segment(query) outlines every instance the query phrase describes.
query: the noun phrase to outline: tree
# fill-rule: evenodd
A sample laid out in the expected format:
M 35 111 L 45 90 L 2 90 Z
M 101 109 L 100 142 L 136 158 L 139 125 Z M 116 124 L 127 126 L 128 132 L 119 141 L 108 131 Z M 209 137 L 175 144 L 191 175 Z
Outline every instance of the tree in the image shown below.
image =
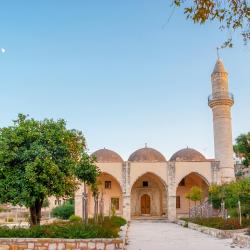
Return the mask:
M 100 183 L 97 180 L 96 182 L 91 184 L 91 189 L 94 200 L 94 222 L 97 223 L 98 221 L 99 201 L 99 196 L 100 192 L 99 191 L 99 187 L 98 187 Z
M 201 188 L 197 186 L 193 186 L 190 190 L 186 195 L 186 198 L 190 200 L 195 202 L 195 217 L 196 215 L 196 202 L 199 201 L 201 202 L 203 196 L 203 192 Z
M 90 156 L 86 154 L 81 157 L 81 158 L 75 169 L 75 174 L 80 181 L 83 182 L 84 187 L 83 196 L 83 219 L 84 223 L 88 223 L 88 216 L 87 205 L 88 199 L 87 194 L 86 185 L 90 186 L 90 187 L 95 185 L 97 181 L 97 177 L 99 176 L 100 172 L 98 168 L 95 163 L 96 161 L 95 157 Z
M 220 24 L 219 28 L 222 30 L 228 29 L 229 31 L 233 31 L 240 30 L 243 40 L 246 44 L 250 39 L 250 13 L 249 0 L 226 0 L 228 1 L 220 0 L 194 0 L 190 1 L 186 0 L 173 0 L 173 5 L 177 7 L 184 7 L 184 13 L 188 19 L 191 19 L 195 23 L 203 24 L 209 21 L 216 21 Z M 232 47 L 232 37 L 230 36 L 227 40 L 222 47 Z
M 191 198 L 190 191 L 185 195 L 186 200 L 187 198 L 189 202 L 189 219 L 190 217 L 190 202 Z
M 220 207 L 221 202 L 223 201 L 225 205 L 225 207 L 229 212 L 232 217 L 236 217 L 238 215 L 240 219 L 242 214 L 243 217 L 248 217 L 250 214 L 250 179 L 246 178 L 235 182 L 227 183 L 220 185 L 213 185 L 209 190 L 209 200 L 211 201 L 214 208 L 219 209 Z
M 64 196 L 71 196 L 79 184 L 74 175 L 75 167 L 81 155 L 84 154 L 85 144 L 85 140 L 82 134 L 75 130 L 67 130 L 66 123 L 63 119 L 56 121 L 48 119 L 41 121 L 30 119 L 23 114 L 19 114 L 17 119 L 12 126 L 6 127 L 0 129 L 0 203 L 10 203 L 14 205 L 26 206 L 30 211 L 31 226 L 33 225 L 40 224 L 41 216 L 41 209 L 44 202 L 49 196 L 54 196 L 59 197 Z
M 236 139 L 236 144 L 234 146 L 234 151 L 239 158 L 242 159 L 242 163 L 246 166 L 249 166 L 250 164 L 250 132 L 246 133 L 248 134 L 243 134 L 239 135 Z

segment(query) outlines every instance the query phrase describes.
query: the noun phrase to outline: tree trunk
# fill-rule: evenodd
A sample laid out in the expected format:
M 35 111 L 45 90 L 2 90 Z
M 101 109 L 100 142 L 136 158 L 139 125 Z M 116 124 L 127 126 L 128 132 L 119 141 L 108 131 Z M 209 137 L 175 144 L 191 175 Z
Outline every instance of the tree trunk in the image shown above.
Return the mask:
M 43 200 L 36 200 L 34 205 L 30 207 L 30 224 L 31 226 L 40 225 L 41 217 L 41 210 L 43 202 Z
M 84 185 L 83 200 L 83 221 L 86 225 L 88 222 L 88 196 L 86 188 L 86 184 L 84 181 L 83 185 Z

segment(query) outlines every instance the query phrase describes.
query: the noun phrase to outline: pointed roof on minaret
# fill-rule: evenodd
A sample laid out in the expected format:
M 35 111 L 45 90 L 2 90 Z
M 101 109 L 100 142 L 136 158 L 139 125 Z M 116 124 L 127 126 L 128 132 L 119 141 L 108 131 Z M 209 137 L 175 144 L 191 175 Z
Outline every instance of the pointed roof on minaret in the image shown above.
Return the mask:
M 212 74 L 219 73 L 227 73 L 224 66 L 223 62 L 219 57 L 217 60 Z

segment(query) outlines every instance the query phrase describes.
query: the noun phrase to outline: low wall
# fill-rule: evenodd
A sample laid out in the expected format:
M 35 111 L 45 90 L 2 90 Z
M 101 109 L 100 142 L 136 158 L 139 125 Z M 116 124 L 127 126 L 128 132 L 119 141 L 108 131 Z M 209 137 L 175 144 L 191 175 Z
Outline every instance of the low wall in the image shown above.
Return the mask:
M 222 239 L 232 238 L 235 234 L 243 233 L 247 231 L 247 229 L 229 230 L 223 230 L 212 228 L 207 227 L 196 224 L 193 223 L 180 220 L 179 219 L 176 223 L 180 225 L 185 226 L 189 228 L 203 233 L 208 234 L 215 237 Z
M 242 234 L 235 234 L 233 237 L 233 242 L 239 246 L 242 247 L 249 247 L 250 249 L 250 235 Z
M 61 239 L 43 238 L 39 239 L 31 238 L 0 238 L 0 250 L 120 250 L 124 249 L 124 240 L 119 238 L 115 239 Z

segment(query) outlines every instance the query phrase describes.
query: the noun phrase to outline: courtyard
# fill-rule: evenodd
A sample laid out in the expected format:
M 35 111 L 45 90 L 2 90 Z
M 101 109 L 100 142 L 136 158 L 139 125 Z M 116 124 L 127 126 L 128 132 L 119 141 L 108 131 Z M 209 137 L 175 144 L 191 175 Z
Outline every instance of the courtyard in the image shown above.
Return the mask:
M 236 249 L 248 249 L 246 248 L 240 248 L 232 244 L 232 239 L 218 239 L 208 235 L 186 228 L 180 226 L 172 223 L 167 222 L 163 220 L 164 221 L 132 221 L 129 228 L 128 235 L 128 245 L 127 250 L 178 250 L 182 249 L 189 250 L 212 250 L 210 249 L 219 250 L 224 250 L 233 248 Z

